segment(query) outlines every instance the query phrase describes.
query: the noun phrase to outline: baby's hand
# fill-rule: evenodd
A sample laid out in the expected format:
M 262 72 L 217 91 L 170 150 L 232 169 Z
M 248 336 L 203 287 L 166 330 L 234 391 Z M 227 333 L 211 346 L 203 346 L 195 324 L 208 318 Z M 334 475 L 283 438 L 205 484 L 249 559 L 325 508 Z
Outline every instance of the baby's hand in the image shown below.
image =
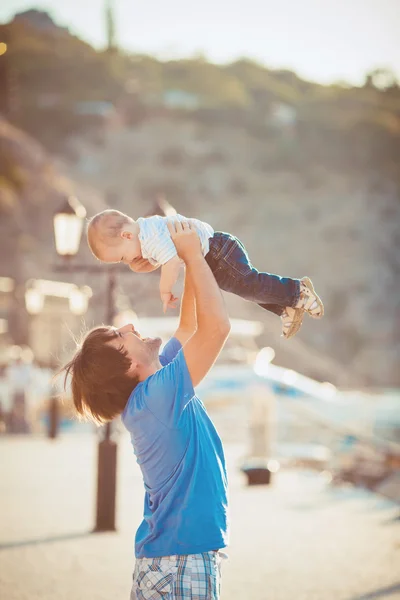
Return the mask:
M 134 259 L 130 264 L 129 262 L 129 268 L 133 271 L 137 273 L 140 273 L 149 272 L 153 271 L 159 267 L 159 265 L 153 266 L 148 260 L 143 258 L 142 256 L 138 256 L 138 257 Z
M 171 292 L 161 292 L 160 294 L 163 306 L 163 310 L 164 314 L 165 314 L 168 308 L 176 308 L 176 304 L 178 300 L 178 298 L 174 296 Z

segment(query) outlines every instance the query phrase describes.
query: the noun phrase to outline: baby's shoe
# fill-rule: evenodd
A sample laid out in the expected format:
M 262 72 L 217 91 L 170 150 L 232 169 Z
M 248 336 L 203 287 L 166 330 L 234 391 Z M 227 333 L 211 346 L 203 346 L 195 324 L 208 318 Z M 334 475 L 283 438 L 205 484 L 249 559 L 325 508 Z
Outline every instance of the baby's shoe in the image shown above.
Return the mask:
M 303 319 L 305 310 L 301 308 L 286 307 L 281 315 L 282 325 L 282 337 L 288 339 L 294 336 L 299 330 L 302 324 Z
M 302 309 L 308 313 L 311 317 L 316 318 L 321 318 L 324 313 L 324 307 L 322 301 L 316 293 L 314 289 L 313 285 L 311 281 L 308 277 L 303 277 L 300 281 L 300 296 L 298 301 L 296 305 L 296 309 Z

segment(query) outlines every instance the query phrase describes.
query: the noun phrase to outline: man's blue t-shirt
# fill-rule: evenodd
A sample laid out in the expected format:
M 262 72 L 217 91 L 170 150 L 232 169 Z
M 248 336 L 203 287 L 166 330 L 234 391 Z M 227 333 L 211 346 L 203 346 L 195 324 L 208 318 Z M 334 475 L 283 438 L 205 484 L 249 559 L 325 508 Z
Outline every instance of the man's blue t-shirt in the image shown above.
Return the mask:
M 122 416 L 122 421 L 130 433 L 135 455 L 142 472 L 145 488 L 144 517 L 136 535 L 135 552 L 137 558 L 148 558 L 178 554 L 194 554 L 222 548 L 228 544 L 227 503 L 227 480 L 225 460 L 221 440 L 202 403 L 195 394 L 181 345 L 176 338 L 172 338 L 166 345 L 160 359 L 163 368 L 136 386 L 129 399 Z

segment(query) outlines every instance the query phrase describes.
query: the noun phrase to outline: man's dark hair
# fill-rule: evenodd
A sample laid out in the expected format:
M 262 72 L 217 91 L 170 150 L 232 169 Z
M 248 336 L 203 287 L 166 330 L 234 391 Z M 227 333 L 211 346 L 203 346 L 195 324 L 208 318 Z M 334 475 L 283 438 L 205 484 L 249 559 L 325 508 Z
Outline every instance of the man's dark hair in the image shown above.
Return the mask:
M 81 418 L 90 419 L 99 425 L 108 422 L 123 412 L 130 394 L 138 383 L 138 379 L 127 374 L 131 364 L 126 352 L 109 344 L 112 339 L 117 339 L 117 332 L 111 327 L 101 326 L 90 331 L 84 338 L 72 360 L 61 369 L 60 373 L 65 372 L 64 387 L 66 387 L 70 378 L 73 400 L 76 411 Z

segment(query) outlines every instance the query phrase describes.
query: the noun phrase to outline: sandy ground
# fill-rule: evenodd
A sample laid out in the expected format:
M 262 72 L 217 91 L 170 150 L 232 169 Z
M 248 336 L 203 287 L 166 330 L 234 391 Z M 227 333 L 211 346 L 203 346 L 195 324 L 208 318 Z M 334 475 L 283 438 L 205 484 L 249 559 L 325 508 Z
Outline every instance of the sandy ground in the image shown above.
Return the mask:
M 228 561 L 223 564 L 223 600 L 347 600 L 400 599 L 400 533 L 399 508 L 380 497 L 351 487 L 333 489 L 322 475 L 292 471 L 280 472 L 269 487 L 247 487 L 238 466 L 245 449 L 242 445 L 228 442 L 226 448 L 229 471 L 232 527 Z M 97 443 L 95 435 L 75 433 L 62 436 L 54 442 L 40 437 L 0 437 L 0 598 L 4 600 L 129 600 L 134 559 L 133 550 L 134 532 L 140 521 L 143 501 L 141 477 L 126 434 L 119 437 L 117 533 L 93 534 Z

